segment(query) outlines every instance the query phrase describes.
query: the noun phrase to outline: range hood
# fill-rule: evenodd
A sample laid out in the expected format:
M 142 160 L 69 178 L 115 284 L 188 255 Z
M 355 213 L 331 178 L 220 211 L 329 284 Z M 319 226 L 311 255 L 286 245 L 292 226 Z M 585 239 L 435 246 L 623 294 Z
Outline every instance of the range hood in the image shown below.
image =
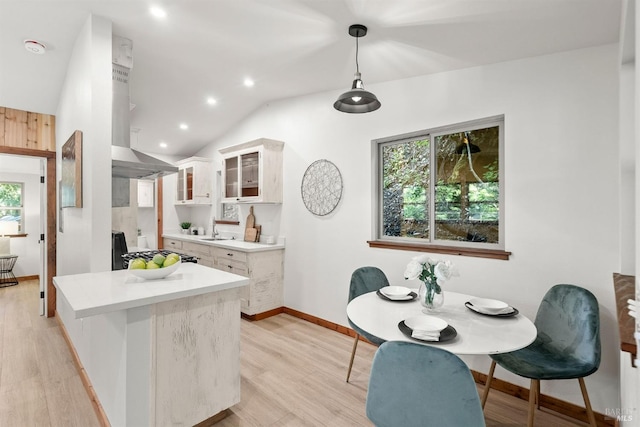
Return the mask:
M 133 65 L 132 52 L 132 40 L 113 35 L 112 84 L 113 88 L 112 109 L 112 177 L 135 179 L 152 179 L 173 173 L 177 173 L 178 168 L 168 163 L 134 149 L 130 148 L 130 106 L 129 75 Z

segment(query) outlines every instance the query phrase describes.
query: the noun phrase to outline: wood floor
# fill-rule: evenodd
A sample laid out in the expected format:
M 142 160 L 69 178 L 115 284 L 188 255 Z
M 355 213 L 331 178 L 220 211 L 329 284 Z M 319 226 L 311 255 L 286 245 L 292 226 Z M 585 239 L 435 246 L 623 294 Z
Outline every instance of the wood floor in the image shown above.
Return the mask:
M 230 416 L 218 423 L 215 427 L 235 427 L 271 426 L 286 427 L 325 426 L 337 427 L 372 426 L 365 415 L 365 403 L 369 372 L 376 347 L 360 342 L 349 384 L 344 381 L 352 344 L 352 338 L 288 315 L 282 314 L 256 322 L 242 321 L 241 356 L 241 403 L 231 408 Z M 38 281 L 26 281 L 17 286 L 0 289 L 0 426 L 31 426 L 90 427 L 99 425 L 55 319 L 38 316 Z M 485 411 L 487 426 L 521 426 L 526 424 L 527 402 L 492 390 Z M 544 410 L 536 412 L 536 426 L 574 426 L 583 424 Z

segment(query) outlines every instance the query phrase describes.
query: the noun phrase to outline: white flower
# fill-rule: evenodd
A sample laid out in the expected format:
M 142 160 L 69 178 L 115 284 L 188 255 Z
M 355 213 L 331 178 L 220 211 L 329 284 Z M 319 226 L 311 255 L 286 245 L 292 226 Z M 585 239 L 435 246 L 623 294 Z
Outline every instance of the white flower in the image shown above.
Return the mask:
M 448 261 L 442 261 L 434 260 L 425 255 L 420 255 L 412 258 L 406 268 L 404 278 L 410 280 L 419 279 L 423 281 L 429 280 L 433 283 L 440 285 L 453 276 L 459 276 L 458 272 L 452 262 Z
M 423 255 L 419 255 L 412 258 L 412 261 L 414 261 L 418 263 L 423 264 L 432 265 L 436 263 L 425 254 L 421 254 Z
M 423 265 L 415 259 L 412 259 L 407 266 L 404 275 L 405 279 L 412 280 L 417 279 L 420 275 L 421 274 L 423 269 Z
M 448 261 L 443 262 L 441 261 L 436 264 L 434 269 L 434 273 L 439 282 L 447 280 L 454 274 L 453 265 Z

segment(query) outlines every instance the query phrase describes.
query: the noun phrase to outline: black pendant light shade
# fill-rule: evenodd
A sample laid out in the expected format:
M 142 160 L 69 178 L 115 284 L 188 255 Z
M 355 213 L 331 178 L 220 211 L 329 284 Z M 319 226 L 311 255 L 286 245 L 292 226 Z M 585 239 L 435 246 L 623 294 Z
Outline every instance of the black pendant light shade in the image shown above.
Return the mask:
M 356 71 L 351 90 L 340 95 L 338 99 L 334 104 L 334 108 L 339 111 L 349 113 L 364 113 L 374 111 L 381 107 L 381 103 L 374 94 L 365 90 L 359 70 L 358 57 L 358 38 L 367 34 L 367 27 L 357 24 L 349 26 L 349 34 L 356 38 Z

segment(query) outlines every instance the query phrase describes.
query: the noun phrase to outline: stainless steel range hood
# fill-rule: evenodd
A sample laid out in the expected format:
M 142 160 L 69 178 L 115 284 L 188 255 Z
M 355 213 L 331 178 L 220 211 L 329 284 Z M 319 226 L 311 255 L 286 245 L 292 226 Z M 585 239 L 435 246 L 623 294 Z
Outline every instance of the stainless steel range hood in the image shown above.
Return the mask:
M 133 64 L 132 55 L 132 44 L 131 40 L 113 35 L 112 83 L 113 87 L 112 112 L 112 177 L 136 179 L 152 179 L 173 173 L 177 173 L 178 168 L 168 163 L 151 156 L 130 148 L 130 108 L 129 75 Z

